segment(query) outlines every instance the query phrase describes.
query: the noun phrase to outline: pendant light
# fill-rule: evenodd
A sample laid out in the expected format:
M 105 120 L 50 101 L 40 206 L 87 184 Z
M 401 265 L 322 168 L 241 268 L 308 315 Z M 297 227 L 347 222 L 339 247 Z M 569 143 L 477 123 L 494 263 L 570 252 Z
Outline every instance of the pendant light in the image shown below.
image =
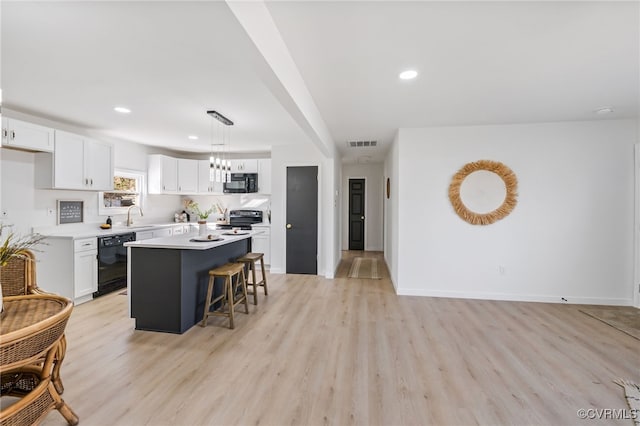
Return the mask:
M 218 123 L 212 122 L 212 137 L 210 163 L 210 181 L 222 182 L 226 182 L 230 181 L 231 170 L 230 162 L 225 154 L 225 146 L 227 149 L 227 153 L 230 153 L 230 128 L 234 123 L 223 115 L 218 112 L 213 110 L 210 110 L 206 113 L 216 119 Z M 217 124 L 217 129 L 220 133 L 220 137 L 221 143 L 217 144 L 213 144 L 215 140 L 213 124 Z M 217 157 L 214 153 L 214 145 L 222 146 L 221 150 L 217 150 Z M 225 128 L 227 131 L 229 144 L 225 143 Z

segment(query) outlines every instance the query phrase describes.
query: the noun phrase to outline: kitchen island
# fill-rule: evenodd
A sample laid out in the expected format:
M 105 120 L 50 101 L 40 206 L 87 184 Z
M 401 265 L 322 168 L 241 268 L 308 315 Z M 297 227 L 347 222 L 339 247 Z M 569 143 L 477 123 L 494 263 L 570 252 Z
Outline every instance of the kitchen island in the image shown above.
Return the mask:
M 199 236 L 194 233 L 125 243 L 128 251 L 128 291 L 130 316 L 135 319 L 135 329 L 182 334 L 201 320 L 203 316 L 209 277 L 208 271 L 236 259 L 251 251 L 251 237 L 261 231 L 244 231 L 236 235 L 221 235 L 222 241 L 195 241 Z M 221 294 L 223 284 L 221 279 L 215 286 L 214 294 Z

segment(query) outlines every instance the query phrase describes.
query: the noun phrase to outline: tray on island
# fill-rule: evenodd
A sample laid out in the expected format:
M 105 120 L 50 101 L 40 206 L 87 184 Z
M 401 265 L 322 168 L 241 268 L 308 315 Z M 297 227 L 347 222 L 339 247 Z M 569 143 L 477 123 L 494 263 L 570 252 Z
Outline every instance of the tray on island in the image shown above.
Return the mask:
M 223 238 L 219 236 L 213 238 L 203 237 L 195 237 L 190 239 L 191 242 L 213 242 L 223 240 Z
M 246 235 L 250 233 L 247 231 L 236 231 L 238 232 L 230 231 L 226 231 L 228 232 L 223 232 L 222 235 Z

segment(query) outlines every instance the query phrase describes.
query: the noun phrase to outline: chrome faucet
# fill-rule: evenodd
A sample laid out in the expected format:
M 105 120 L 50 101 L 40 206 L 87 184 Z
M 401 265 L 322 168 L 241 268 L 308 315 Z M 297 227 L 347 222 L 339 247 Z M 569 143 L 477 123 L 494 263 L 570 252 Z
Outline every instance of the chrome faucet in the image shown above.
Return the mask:
M 132 219 L 131 218 L 131 210 L 135 207 L 139 208 L 140 216 L 143 216 L 143 212 L 140 206 L 134 205 L 133 205 L 129 207 L 127 213 L 127 220 L 126 224 L 127 226 L 131 226 L 133 223 Z

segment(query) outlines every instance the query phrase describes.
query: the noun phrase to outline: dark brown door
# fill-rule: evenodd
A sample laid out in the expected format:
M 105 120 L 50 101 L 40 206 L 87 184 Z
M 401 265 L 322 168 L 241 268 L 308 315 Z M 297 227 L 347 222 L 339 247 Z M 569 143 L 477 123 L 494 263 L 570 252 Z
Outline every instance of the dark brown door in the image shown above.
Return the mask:
M 317 249 L 318 207 L 318 167 L 313 165 L 308 167 L 287 167 L 286 234 L 286 273 L 317 274 Z
M 365 229 L 364 225 L 365 219 L 364 213 L 365 199 L 365 179 L 349 179 L 349 250 L 364 250 L 364 237 Z

